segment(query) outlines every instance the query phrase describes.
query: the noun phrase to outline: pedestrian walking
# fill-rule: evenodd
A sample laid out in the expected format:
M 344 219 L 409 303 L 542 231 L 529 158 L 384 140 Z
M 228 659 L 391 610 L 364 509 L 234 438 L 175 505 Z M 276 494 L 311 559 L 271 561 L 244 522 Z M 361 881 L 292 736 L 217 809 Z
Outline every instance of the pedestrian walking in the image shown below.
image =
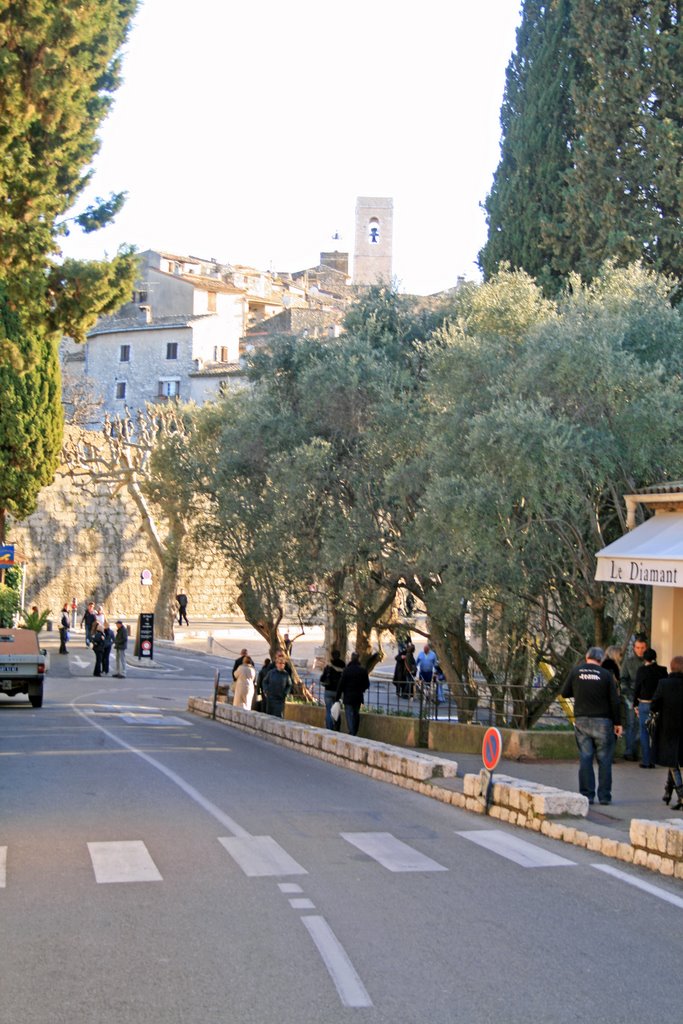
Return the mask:
M 651 701 L 657 689 L 659 681 L 667 676 L 666 668 L 657 664 L 657 652 L 651 648 L 647 648 L 643 655 L 643 664 L 637 671 L 633 698 L 634 711 L 638 720 L 641 752 L 640 768 L 655 769 L 651 756 L 650 741 L 648 726 L 651 710 Z
M 320 681 L 324 688 L 325 718 L 325 727 L 334 731 L 339 731 L 341 727 L 341 716 L 335 721 L 331 714 L 332 707 L 338 700 L 337 694 L 345 664 L 339 651 L 335 649 L 331 654 L 331 661 L 324 666 Z
M 237 707 L 251 710 L 254 695 L 256 676 L 256 671 L 251 657 L 247 655 L 242 662 L 236 669 L 234 680 L 233 697 L 233 707 Z
M 624 735 L 625 745 L 624 760 L 638 761 L 638 722 L 633 703 L 637 671 L 643 664 L 643 656 L 649 645 L 645 633 L 635 633 L 632 650 L 623 660 L 620 676 L 620 685 L 621 695 L 624 707 Z
M 650 705 L 651 711 L 659 716 L 655 733 L 653 756 L 655 763 L 666 766 L 668 770 L 664 801 L 669 804 L 674 788 L 679 801 L 674 805 L 673 810 L 683 810 L 683 779 L 681 769 L 683 762 L 683 656 L 675 656 L 670 662 L 670 672 L 666 678 L 660 680 Z
M 74 629 L 76 628 L 77 618 L 77 600 L 75 596 L 73 596 L 71 604 L 71 628 Z
M 70 623 L 69 614 L 69 607 L 67 603 L 64 603 L 62 610 L 59 631 L 60 641 L 59 654 L 68 654 L 66 644 L 69 639 L 69 627 Z
M 90 647 L 92 634 L 94 626 L 97 622 L 94 602 L 89 602 L 81 620 L 81 626 L 83 626 L 85 631 L 85 641 L 86 647 Z
M 114 640 L 114 633 L 106 619 L 103 624 L 103 629 L 104 645 L 102 657 L 102 674 L 107 675 L 109 674 L 110 662 L 110 655 Z
M 616 737 L 622 734 L 620 702 L 614 675 L 601 665 L 605 655 L 601 647 L 591 647 L 586 654 L 584 662 L 571 670 L 563 687 L 562 696 L 574 699 L 575 737 L 579 753 L 579 791 L 593 804 L 596 794 L 594 759 L 598 764 L 598 776 L 597 795 L 600 804 L 610 804 L 612 797 L 612 765 Z
M 367 670 L 361 665 L 358 653 L 353 651 L 350 660 L 342 672 L 337 693 L 337 700 L 343 699 L 348 731 L 350 735 L 357 735 L 360 723 L 360 708 L 364 700 L 364 694 L 369 688 L 369 676 Z
M 242 663 L 247 656 L 248 658 L 248 652 L 246 648 L 240 650 L 240 654 L 233 664 L 232 673 L 233 681 L 236 677 L 236 671 Z
M 105 646 L 104 628 L 101 623 L 95 622 L 93 630 L 91 634 L 91 643 L 93 652 L 95 655 L 95 666 L 93 675 L 98 677 L 102 675 L 102 669 Z
M 189 622 L 187 618 L 187 613 L 188 599 L 187 595 L 182 592 L 176 595 L 176 599 L 178 606 L 178 624 L 182 626 L 184 618 L 185 625 L 189 626 Z
M 116 631 L 113 642 L 115 654 L 115 672 L 112 677 L 119 678 L 126 678 L 126 652 L 128 641 L 128 633 L 127 628 L 121 620 L 117 620 L 116 625 Z
M 285 701 L 292 688 L 291 678 L 286 669 L 286 659 L 283 650 L 277 650 L 274 656 L 274 665 L 263 680 L 263 691 L 266 698 L 266 713 L 272 716 L 282 718 L 284 714 Z

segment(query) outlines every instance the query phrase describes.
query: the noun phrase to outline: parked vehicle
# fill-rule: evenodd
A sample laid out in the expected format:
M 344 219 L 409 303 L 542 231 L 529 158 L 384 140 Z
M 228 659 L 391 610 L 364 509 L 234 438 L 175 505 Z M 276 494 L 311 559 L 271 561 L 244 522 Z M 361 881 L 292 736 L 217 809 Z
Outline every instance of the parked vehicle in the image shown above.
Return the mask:
M 33 708 L 41 708 L 43 701 L 44 677 L 49 668 L 49 656 L 46 650 L 39 647 L 38 634 L 31 629 L 17 628 L 0 628 L 0 694 L 11 697 L 21 694 L 26 694 Z

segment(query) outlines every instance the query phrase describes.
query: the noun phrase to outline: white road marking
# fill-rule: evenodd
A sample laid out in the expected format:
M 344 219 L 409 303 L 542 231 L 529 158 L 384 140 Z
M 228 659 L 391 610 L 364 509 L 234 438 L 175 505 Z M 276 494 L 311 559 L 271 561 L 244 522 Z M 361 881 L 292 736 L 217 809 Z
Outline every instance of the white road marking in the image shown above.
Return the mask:
M 99 842 L 88 842 L 88 848 L 91 858 L 97 883 L 111 883 L 161 881 L 162 877 L 143 842 L 137 841 Z
M 341 837 L 377 861 L 391 872 L 407 872 L 444 871 L 448 869 L 399 840 L 389 833 L 377 832 L 365 832 L 363 833 L 340 833 Z
M 293 898 L 288 901 L 290 905 L 293 909 L 306 910 L 316 909 L 313 901 L 307 898 Z
M 161 713 L 127 713 L 120 715 L 120 719 L 127 724 L 135 725 L 156 726 L 189 726 L 191 723 L 177 716 L 166 715 Z
M 678 908 L 683 909 L 683 898 L 675 895 L 646 881 L 628 873 L 620 870 L 608 864 L 600 864 L 596 863 L 591 865 L 598 870 L 615 877 L 651 895 L 653 895 L 669 903 Z
M 92 716 L 80 710 L 73 701 L 72 706 L 76 713 L 91 725 L 108 737 L 111 741 L 134 754 L 156 769 L 177 786 L 191 799 L 201 807 L 234 835 L 240 837 L 248 837 L 249 833 L 232 818 L 205 797 L 194 787 L 189 784 L 180 776 L 149 755 L 120 738 L 99 723 L 93 720 Z
M 278 883 L 278 889 L 283 893 L 289 894 L 298 893 L 302 893 L 302 887 L 295 883 Z
M 248 877 L 262 877 L 284 875 L 295 875 L 308 874 L 307 870 L 299 864 L 270 836 L 250 836 L 219 837 L 220 842 Z
M 0 849 L 0 888 L 6 888 L 6 875 L 7 853 L 7 846 L 2 846 Z
M 576 862 L 560 856 L 508 833 L 496 830 L 475 830 L 455 832 L 459 835 L 478 845 L 502 856 L 525 868 L 533 868 L 563 866 L 576 866 Z
M 322 916 L 312 915 L 301 918 L 316 946 L 334 983 L 343 1005 L 352 1008 L 369 1007 L 373 1005 L 369 995 L 362 983 L 346 952 Z

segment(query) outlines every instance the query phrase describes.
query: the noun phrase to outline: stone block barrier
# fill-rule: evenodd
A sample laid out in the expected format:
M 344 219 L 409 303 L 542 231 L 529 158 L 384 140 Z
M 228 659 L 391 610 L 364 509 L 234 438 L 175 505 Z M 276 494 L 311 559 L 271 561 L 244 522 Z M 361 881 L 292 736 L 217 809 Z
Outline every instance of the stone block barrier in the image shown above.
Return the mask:
M 630 827 L 630 839 L 633 850 L 633 863 L 668 876 L 683 880 L 683 819 L 677 818 L 664 821 L 652 821 L 640 819 L 632 819 Z
M 286 746 L 292 747 L 327 761 L 362 772 L 376 778 L 415 788 L 434 779 L 454 779 L 457 774 L 457 761 L 416 750 L 409 750 L 378 741 L 336 732 L 291 720 L 280 719 L 252 711 L 235 708 L 230 704 L 218 703 L 216 707 L 216 719 L 232 726 Z M 188 702 L 189 712 L 212 716 L 213 700 L 191 697 Z
M 563 816 L 586 817 L 588 813 L 589 803 L 587 798 L 576 793 L 495 773 L 493 777 L 492 798 L 493 806 L 510 811 L 514 816 L 516 825 L 522 823 L 519 819 L 550 818 Z M 464 779 L 464 796 L 484 801 L 488 786 L 488 774 L 483 770 L 478 774 L 465 774 Z

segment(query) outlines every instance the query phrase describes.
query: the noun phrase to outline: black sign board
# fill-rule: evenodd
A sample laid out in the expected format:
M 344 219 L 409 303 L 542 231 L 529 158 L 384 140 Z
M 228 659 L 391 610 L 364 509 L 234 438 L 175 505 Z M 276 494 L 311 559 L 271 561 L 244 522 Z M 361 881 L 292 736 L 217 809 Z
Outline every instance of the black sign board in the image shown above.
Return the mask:
M 145 658 L 153 659 L 154 631 L 154 613 L 140 613 L 138 620 L 138 628 L 137 651 L 138 659 Z

